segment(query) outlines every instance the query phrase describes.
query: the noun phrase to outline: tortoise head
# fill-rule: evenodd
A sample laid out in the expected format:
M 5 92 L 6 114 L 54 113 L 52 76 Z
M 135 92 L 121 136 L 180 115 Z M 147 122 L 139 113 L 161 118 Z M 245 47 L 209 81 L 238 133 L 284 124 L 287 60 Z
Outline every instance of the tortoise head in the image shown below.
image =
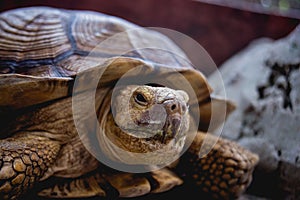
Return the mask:
M 112 100 L 112 110 L 111 115 L 108 116 L 108 120 L 106 124 L 105 133 L 114 144 L 125 151 L 133 153 L 143 153 L 146 155 L 141 157 L 141 161 L 143 161 L 147 164 L 159 164 L 166 161 L 170 158 L 174 159 L 174 156 L 179 155 L 183 148 L 189 127 L 189 121 L 188 102 L 189 98 L 187 93 L 180 90 L 176 90 L 164 87 L 157 87 L 144 85 L 140 86 L 134 85 L 131 85 L 118 89 L 117 95 L 113 95 Z
M 118 97 L 117 96 L 115 107 L 115 123 L 125 132 L 136 138 L 143 138 L 149 140 L 156 140 L 163 144 L 167 144 L 170 140 L 182 137 L 186 133 L 188 125 L 188 95 L 183 91 L 162 87 L 140 86 L 128 86 L 123 89 Z

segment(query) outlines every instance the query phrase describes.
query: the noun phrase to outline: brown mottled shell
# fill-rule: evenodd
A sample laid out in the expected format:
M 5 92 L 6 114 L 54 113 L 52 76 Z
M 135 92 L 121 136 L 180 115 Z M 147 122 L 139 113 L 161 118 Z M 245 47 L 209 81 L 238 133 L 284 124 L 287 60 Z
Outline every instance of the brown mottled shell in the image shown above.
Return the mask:
M 164 78 L 167 74 L 159 73 L 162 68 L 172 68 L 184 75 L 196 92 L 197 99 L 195 103 L 199 103 L 205 107 L 210 107 L 210 89 L 204 76 L 187 62 L 182 62 L 170 55 L 160 53 L 154 50 L 142 52 L 137 48 L 144 44 L 155 44 L 163 46 L 184 57 L 184 53 L 170 40 L 162 34 L 144 29 L 145 33 L 153 35 L 155 39 L 145 40 L 141 34 L 134 34 L 119 38 L 112 39 L 100 47 L 95 49 L 97 45 L 118 33 L 140 27 L 121 19 L 99 13 L 84 11 L 75 11 L 63 10 L 45 7 L 33 7 L 29 8 L 23 8 L 5 12 L 0 14 L 0 89 L 1 93 L 0 104 L 0 114 L 6 111 L 29 106 L 69 96 L 72 92 L 75 77 L 86 71 L 101 70 L 108 59 L 116 59 L 105 72 L 101 82 L 110 83 L 121 77 L 125 72 L 142 64 L 148 67 L 149 73 L 156 72 Z M 202 119 L 203 127 L 210 121 L 210 111 L 203 113 Z M 135 49 L 134 51 L 123 53 L 127 49 Z M 158 65 L 148 65 L 149 61 Z

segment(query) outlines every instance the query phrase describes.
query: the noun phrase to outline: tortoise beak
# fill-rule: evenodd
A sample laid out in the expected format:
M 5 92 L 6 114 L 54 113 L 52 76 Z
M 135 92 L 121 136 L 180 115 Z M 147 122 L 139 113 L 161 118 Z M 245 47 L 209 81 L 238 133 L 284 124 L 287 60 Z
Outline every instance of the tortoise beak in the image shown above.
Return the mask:
M 181 121 L 181 118 L 178 117 L 174 117 L 171 121 L 171 137 L 175 137 L 177 134 L 178 133 Z
M 176 141 L 177 137 L 177 133 L 179 132 L 181 121 L 181 116 L 177 115 L 170 115 L 166 121 L 165 125 L 163 129 L 163 133 L 161 137 L 161 142 L 164 144 L 171 139 L 175 138 Z
M 180 127 L 182 120 L 182 116 L 186 110 L 186 105 L 183 104 L 183 102 L 181 102 L 175 99 L 171 100 L 171 99 L 163 102 L 163 104 L 166 110 L 166 112 L 168 116 L 166 120 L 165 124 L 163 128 L 162 143 L 164 143 L 167 141 L 166 140 L 175 138 L 175 140 L 176 140 Z

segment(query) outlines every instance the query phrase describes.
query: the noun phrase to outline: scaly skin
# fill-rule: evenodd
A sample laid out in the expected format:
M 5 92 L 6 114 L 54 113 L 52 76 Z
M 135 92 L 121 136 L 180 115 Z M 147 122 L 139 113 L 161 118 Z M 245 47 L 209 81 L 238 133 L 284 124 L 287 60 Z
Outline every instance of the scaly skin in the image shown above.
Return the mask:
M 44 174 L 55 159 L 58 152 L 59 152 L 60 146 L 57 142 L 52 141 L 47 138 L 31 135 L 32 134 L 23 133 L 10 138 L 5 139 L 0 141 L 0 162 L 1 166 L 0 171 L 0 199 L 15 199 L 22 194 L 32 187 L 34 183 L 38 181 Z
M 28 113 L 15 122 L 17 128 L 9 130 L 16 134 L 0 141 L 0 197 L 7 199 L 16 199 L 51 171 L 50 176 L 55 176 L 55 170 L 64 167 L 70 168 L 63 173 L 80 172 L 78 166 L 70 166 L 72 162 L 63 162 L 60 152 L 72 154 L 68 156 L 74 160 L 80 160 L 82 155 L 90 155 L 85 152 L 73 153 L 69 151 L 62 151 L 64 147 L 78 136 L 75 127 L 72 123 L 72 109 L 71 98 L 67 98 Z M 169 89 L 146 86 L 129 86 L 122 91 L 115 108 L 119 118 L 115 119 L 111 113 L 100 109 L 100 113 L 107 113 L 99 118 L 100 124 L 104 129 L 106 134 L 111 141 L 130 152 L 150 152 L 169 143 L 177 136 L 181 138 L 187 134 L 186 124 L 189 119 L 186 102 L 188 98 L 184 92 Z M 193 143 L 180 160 L 176 170 L 180 174 L 184 174 L 197 185 L 199 189 L 210 193 L 217 198 L 228 199 L 239 195 L 247 187 L 251 180 L 251 173 L 258 159 L 255 155 L 243 149 L 236 144 L 227 140 L 220 139 L 209 154 L 202 158 L 198 156 L 205 134 L 198 133 Z M 134 174 L 117 172 L 112 176 L 111 169 L 106 172 L 98 171 L 99 178 L 88 178 L 74 177 L 70 174 L 64 174 L 65 177 L 70 177 L 75 181 L 56 183 L 65 186 L 60 188 L 55 187 L 43 190 L 39 195 L 50 197 L 53 191 L 57 192 L 57 198 L 67 194 L 65 197 L 88 197 L 92 195 L 107 196 L 109 191 L 102 192 L 101 185 L 108 183 L 124 197 L 136 196 L 152 192 L 159 192 L 167 190 L 182 183 L 180 179 L 170 173 L 163 173 L 168 175 L 169 179 L 160 179 L 158 175 L 151 174 L 152 184 L 147 174 L 135 176 Z M 129 103 L 129 113 L 134 122 L 141 122 L 139 129 L 142 134 L 144 129 L 146 133 L 151 135 L 150 139 L 138 138 L 138 132 L 126 132 L 128 119 L 122 121 L 125 117 L 122 109 Z M 150 163 L 165 159 L 165 156 L 173 157 L 174 151 L 179 152 L 182 144 L 179 144 L 168 152 L 163 152 L 145 160 Z M 163 121 L 158 124 L 150 124 L 159 118 L 160 114 L 156 115 L 157 110 L 151 110 L 156 103 L 164 107 L 166 111 L 165 119 L 170 122 Z M 65 190 L 70 183 L 79 183 L 78 187 L 84 193 L 80 193 L 72 187 L 69 192 Z M 89 181 L 90 186 L 95 189 L 79 187 L 85 180 Z M 137 92 L 142 94 L 144 99 L 135 100 Z M 120 182 L 123 176 L 131 180 L 131 186 L 127 181 Z M 104 101 L 102 109 L 110 109 L 109 105 Z M 104 153 L 109 157 L 109 149 L 104 149 Z M 87 151 L 78 143 L 80 151 Z M 138 179 L 142 185 L 134 185 Z M 62 163 L 55 163 L 62 159 Z M 101 182 L 96 191 L 97 184 Z M 160 135 L 163 130 L 165 135 Z M 133 190 L 138 187 L 143 189 Z M 120 124 L 122 128 L 115 126 Z M 172 109 L 173 104 L 177 107 Z M 106 101 L 111 102 L 108 97 Z M 183 123 L 182 127 L 177 125 Z M 210 138 L 215 137 L 206 135 Z M 153 184 L 153 178 L 155 183 L 160 184 Z
M 185 154 L 181 157 L 179 165 L 176 167 L 176 171 L 180 174 L 184 176 L 185 181 L 193 181 L 196 186 L 216 199 L 233 199 L 237 197 L 242 193 L 243 193 L 252 180 L 252 173 L 258 161 L 258 156 L 252 153 L 231 141 L 224 139 L 208 134 L 198 132 L 192 144 Z M 199 153 L 204 140 L 207 136 L 206 142 L 211 143 L 217 141 L 209 153 L 203 157 L 199 157 Z

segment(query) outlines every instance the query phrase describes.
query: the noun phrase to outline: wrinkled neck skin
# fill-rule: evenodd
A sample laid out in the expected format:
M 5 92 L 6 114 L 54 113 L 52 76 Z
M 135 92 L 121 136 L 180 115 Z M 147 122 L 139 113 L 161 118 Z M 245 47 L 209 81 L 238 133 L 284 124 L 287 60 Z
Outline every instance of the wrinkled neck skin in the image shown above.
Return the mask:
M 172 162 L 174 159 L 174 157 L 178 157 L 183 148 L 185 141 L 186 136 L 179 139 L 169 139 L 166 143 L 162 143 L 159 141 L 152 138 L 138 138 L 131 135 L 125 132 L 118 127 L 114 122 L 112 113 L 108 112 L 106 117 L 101 124 L 103 125 L 104 134 L 98 135 L 100 146 L 101 149 L 106 156 L 112 160 L 127 164 L 152 165 L 163 165 Z
M 141 138 L 135 137 L 131 134 L 117 126 L 115 122 L 114 117 L 111 110 L 111 99 L 107 96 L 100 105 L 96 108 L 98 115 L 99 125 L 100 129 L 97 134 L 98 143 L 102 153 L 111 160 L 131 165 L 165 165 L 169 164 L 179 157 L 182 150 L 184 146 L 186 138 L 186 133 L 177 138 L 170 139 L 164 143 L 154 138 Z M 188 127 L 188 121 L 184 124 Z

